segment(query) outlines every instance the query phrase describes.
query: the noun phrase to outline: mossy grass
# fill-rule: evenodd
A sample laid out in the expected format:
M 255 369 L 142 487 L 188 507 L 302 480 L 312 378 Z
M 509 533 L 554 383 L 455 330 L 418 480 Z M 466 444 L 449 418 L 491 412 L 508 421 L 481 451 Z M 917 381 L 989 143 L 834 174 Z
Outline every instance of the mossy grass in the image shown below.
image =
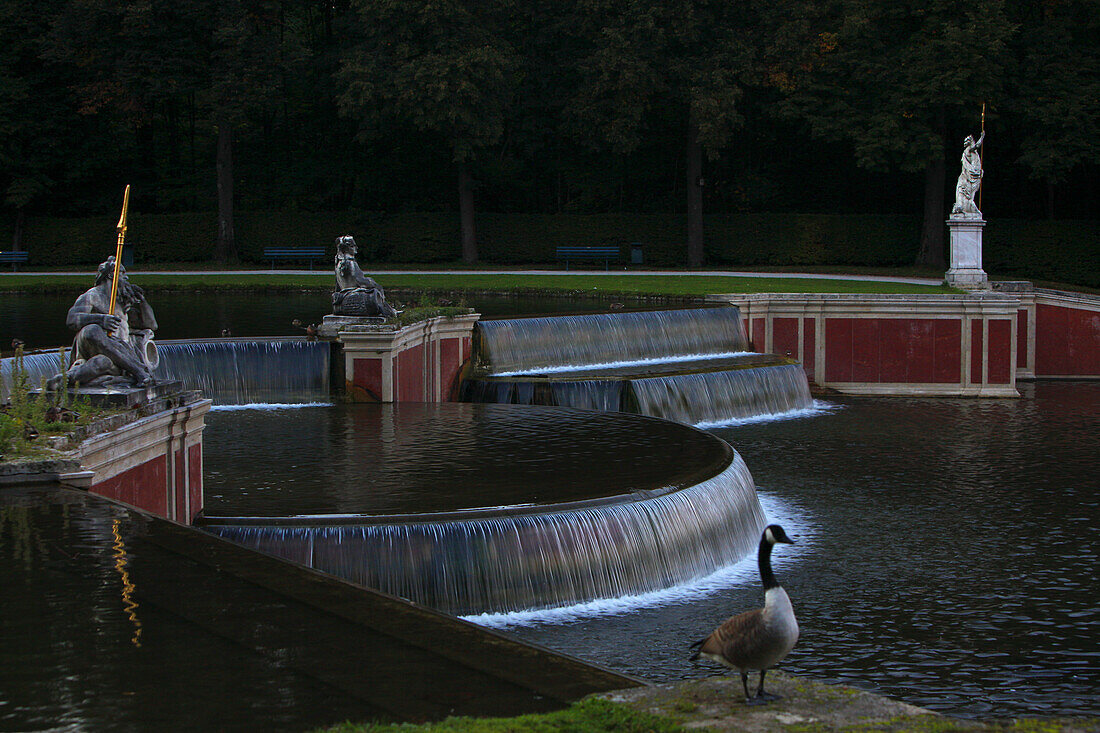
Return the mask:
M 466 733 L 595 733 L 604 732 L 627 733 L 677 733 L 685 729 L 671 719 L 636 710 L 626 705 L 599 699 L 585 699 L 559 711 L 508 718 L 485 718 L 451 717 L 439 722 L 420 724 L 346 723 L 325 729 L 331 733 Z
M 403 327 L 433 318 L 440 317 L 450 318 L 471 313 L 473 309 L 464 306 L 421 305 L 413 308 L 407 308 L 399 313 L 397 317 L 387 322 Z
M 689 701 L 677 705 L 670 716 L 639 710 L 631 705 L 590 697 L 560 711 L 507 718 L 485 718 L 453 717 L 437 722 L 417 724 L 409 723 L 344 723 L 318 731 L 330 733 L 637 733 L 669 733 L 696 729 L 695 717 L 705 719 L 714 712 Z M 1015 719 L 987 721 L 964 720 L 934 715 L 904 715 L 882 720 L 860 722 L 839 726 L 816 723 L 775 723 L 774 730 L 786 733 L 822 733 L 841 731 L 845 733 L 976 733 L 1064 733 L 1100 730 L 1100 721 L 1093 719 Z M 728 725 L 718 729 L 736 729 L 736 719 L 727 719 Z M 750 729 L 760 730 L 760 723 L 754 723 Z
M 32 395 L 30 390 L 39 386 L 30 384 L 23 363 L 23 351 L 21 346 L 16 348 L 9 374 L 3 375 L 11 387 L 9 401 L 0 406 L 0 460 L 12 460 L 47 457 L 57 453 L 49 444 L 48 437 L 65 435 L 104 417 L 120 412 L 118 408 L 96 407 L 86 400 L 72 395 L 65 389 L 52 394 L 42 391 Z M 66 365 L 67 349 L 60 349 L 61 364 Z

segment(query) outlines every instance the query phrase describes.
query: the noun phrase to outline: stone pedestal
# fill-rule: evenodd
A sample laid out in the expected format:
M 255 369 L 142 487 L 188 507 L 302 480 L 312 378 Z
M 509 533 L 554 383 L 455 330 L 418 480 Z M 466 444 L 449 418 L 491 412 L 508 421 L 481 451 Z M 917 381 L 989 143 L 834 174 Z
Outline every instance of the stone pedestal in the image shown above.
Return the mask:
M 70 396 L 86 400 L 94 406 L 124 408 L 128 409 L 151 403 L 160 399 L 171 397 L 184 391 L 182 381 L 162 381 L 148 387 L 138 387 L 127 385 L 118 385 L 83 387 L 67 388 Z M 29 390 L 30 394 L 37 395 L 42 394 L 42 390 Z
M 336 339 L 343 351 L 346 394 L 349 400 L 355 402 L 442 402 L 451 400 L 463 364 L 470 358 L 472 347 L 472 331 L 480 315 L 472 313 L 453 317 L 436 317 L 401 328 L 390 325 L 340 325 Z
M 982 268 L 982 229 L 986 222 L 979 218 L 953 218 L 946 220 L 950 230 L 950 266 L 946 274 L 946 281 L 951 286 L 966 290 L 986 289 L 990 287 L 987 274 Z
M 385 325 L 386 319 L 382 317 L 372 317 L 337 315 L 325 315 L 318 331 L 318 337 L 324 340 L 337 340 L 340 330 L 356 330 L 360 327 L 376 327 Z

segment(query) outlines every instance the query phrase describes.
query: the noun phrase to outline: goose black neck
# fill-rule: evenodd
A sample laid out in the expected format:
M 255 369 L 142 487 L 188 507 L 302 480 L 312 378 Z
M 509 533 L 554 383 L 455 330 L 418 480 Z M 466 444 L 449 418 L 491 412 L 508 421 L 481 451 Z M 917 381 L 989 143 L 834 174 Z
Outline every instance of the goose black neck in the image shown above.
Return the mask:
M 773 544 L 762 537 L 760 541 L 758 552 L 758 558 L 759 572 L 765 591 L 779 587 L 779 583 L 776 578 L 772 570 L 771 563 L 771 556 Z

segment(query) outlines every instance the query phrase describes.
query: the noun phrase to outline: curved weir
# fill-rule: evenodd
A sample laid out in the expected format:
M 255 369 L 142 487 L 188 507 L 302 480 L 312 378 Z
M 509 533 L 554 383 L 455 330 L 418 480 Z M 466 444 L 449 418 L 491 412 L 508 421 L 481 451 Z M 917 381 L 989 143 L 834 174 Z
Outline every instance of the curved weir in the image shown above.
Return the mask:
M 311 465 L 302 466 L 303 482 L 278 466 L 280 485 L 239 487 L 223 499 L 208 498 L 207 515 L 198 522 L 209 531 L 242 544 L 451 613 L 465 614 L 542 608 L 648 592 L 687 582 L 740 560 L 753 549 L 764 521 L 751 476 L 740 456 L 722 440 L 685 426 L 636 416 L 552 408 L 449 404 L 320 408 L 298 416 L 334 426 L 327 433 L 346 456 L 321 479 L 331 489 L 318 491 L 305 477 L 319 472 Z M 371 452 L 369 441 L 378 431 L 378 410 L 392 451 Z M 262 431 L 269 450 L 276 451 L 280 436 L 264 429 L 260 413 L 247 432 Z

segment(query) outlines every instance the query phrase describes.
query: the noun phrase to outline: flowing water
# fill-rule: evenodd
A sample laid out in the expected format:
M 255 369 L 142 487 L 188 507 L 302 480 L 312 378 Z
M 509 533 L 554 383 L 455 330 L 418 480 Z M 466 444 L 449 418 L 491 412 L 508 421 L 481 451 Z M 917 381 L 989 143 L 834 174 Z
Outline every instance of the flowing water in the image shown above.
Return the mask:
M 265 339 L 261 340 L 222 340 L 179 342 L 167 342 L 159 345 L 160 363 L 155 373 L 157 378 L 181 380 L 186 389 L 200 389 L 205 397 L 212 398 L 216 404 L 283 403 L 325 402 L 331 400 L 329 363 L 330 347 L 329 343 L 298 340 Z
M 462 382 L 461 399 L 466 402 L 552 405 L 636 413 L 688 424 L 716 425 L 752 417 L 804 411 L 813 406 L 807 379 L 799 364 L 779 357 L 749 353 L 738 308 L 737 307 L 498 320 L 476 325 L 473 372 Z
M 669 422 L 608 413 L 495 405 L 401 405 L 262 410 L 212 415 L 207 430 L 205 528 L 221 536 L 450 613 L 497 612 L 568 604 L 654 591 L 709 574 L 745 556 L 755 545 L 764 518 L 747 467 L 724 443 L 704 433 Z M 248 460 L 263 456 L 270 470 L 260 475 Z M 299 445 L 303 433 L 313 438 L 308 446 Z M 272 456 L 271 446 L 285 449 Z
M 663 360 L 690 357 L 715 357 L 748 350 L 738 308 L 732 307 L 712 308 L 513 319 L 488 321 L 478 324 L 475 337 L 475 367 L 497 376 L 560 370 L 564 368 L 631 361 Z
M 798 645 L 781 667 L 787 671 L 861 687 L 955 716 L 1100 715 L 1100 542 L 1100 451 L 1100 383 L 1040 383 L 1022 386 L 1022 400 L 835 398 L 837 409 L 810 419 L 762 422 L 715 430 L 744 455 L 771 519 L 781 522 L 798 543 L 775 551 L 776 573 L 792 597 L 803 633 Z M 648 599 L 629 599 L 557 611 L 482 618 L 485 623 L 508 626 L 520 637 L 658 682 L 721 673 L 721 668 L 687 662 L 688 645 L 733 613 L 760 605 L 763 598 L 753 561 L 745 561 L 724 576 Z

